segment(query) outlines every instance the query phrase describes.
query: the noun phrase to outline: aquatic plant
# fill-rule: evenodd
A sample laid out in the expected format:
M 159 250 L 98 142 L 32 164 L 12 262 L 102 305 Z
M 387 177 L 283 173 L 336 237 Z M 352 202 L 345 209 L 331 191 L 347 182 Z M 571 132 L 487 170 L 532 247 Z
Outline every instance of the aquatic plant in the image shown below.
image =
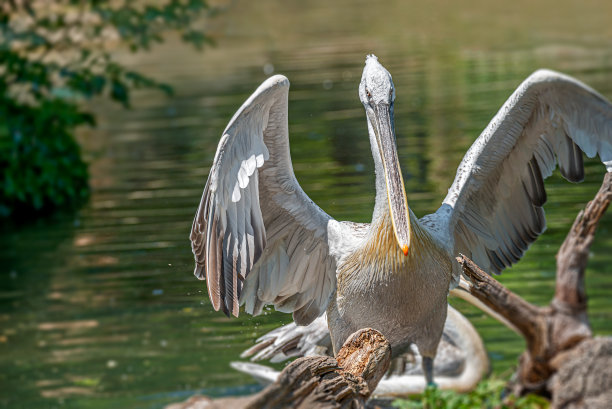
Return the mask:
M 432 387 L 427 388 L 423 394 L 418 396 L 413 399 L 399 399 L 393 402 L 393 407 L 400 409 L 433 409 L 437 408 L 456 409 L 488 408 L 495 409 L 545 409 L 549 407 L 549 402 L 545 399 L 536 395 L 529 395 L 522 397 L 516 397 L 512 395 L 504 396 L 504 392 L 507 384 L 505 380 L 494 378 L 490 378 L 479 383 L 476 389 L 468 393 L 458 393 L 453 391 L 443 390 Z

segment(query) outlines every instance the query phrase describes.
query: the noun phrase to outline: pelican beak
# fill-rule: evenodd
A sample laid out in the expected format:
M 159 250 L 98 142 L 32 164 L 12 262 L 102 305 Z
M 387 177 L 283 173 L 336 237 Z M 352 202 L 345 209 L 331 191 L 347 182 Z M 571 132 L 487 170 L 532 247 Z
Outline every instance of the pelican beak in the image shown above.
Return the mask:
M 411 230 L 409 212 L 403 179 L 399 163 L 394 131 L 392 106 L 382 102 L 374 105 L 370 115 L 370 121 L 375 133 L 384 168 L 388 199 L 391 217 L 395 235 L 398 243 L 404 255 L 408 255 L 410 244 Z

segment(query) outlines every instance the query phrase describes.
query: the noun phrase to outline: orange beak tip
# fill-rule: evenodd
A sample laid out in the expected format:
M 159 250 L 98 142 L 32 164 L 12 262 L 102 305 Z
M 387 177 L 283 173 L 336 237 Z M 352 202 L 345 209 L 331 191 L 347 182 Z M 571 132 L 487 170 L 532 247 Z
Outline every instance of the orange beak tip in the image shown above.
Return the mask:
M 408 245 L 403 245 L 402 248 L 402 250 L 405 256 L 409 255 L 408 254 L 409 249 Z

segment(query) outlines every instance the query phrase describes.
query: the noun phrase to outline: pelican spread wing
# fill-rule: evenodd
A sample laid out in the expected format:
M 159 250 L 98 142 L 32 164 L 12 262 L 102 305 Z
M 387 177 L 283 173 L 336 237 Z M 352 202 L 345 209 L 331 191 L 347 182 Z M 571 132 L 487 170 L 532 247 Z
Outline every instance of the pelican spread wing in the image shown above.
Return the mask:
M 598 153 L 608 172 L 612 170 L 612 105 L 593 89 L 570 77 L 547 70 L 539 70 L 526 79 L 506 102 L 468 151 L 460 164 L 454 181 L 442 205 L 435 214 L 427 216 L 422 220 L 453 241 L 454 254 L 463 253 L 469 256 L 484 270 L 497 273 L 519 260 L 528 247 L 545 228 L 545 219 L 542 207 L 546 200 L 543 179 L 551 175 L 557 161 L 562 175 L 569 181 L 580 182 L 583 178 L 582 151 L 590 158 Z
M 287 112 L 289 83 L 285 77 L 278 75 L 265 81 L 238 110 L 223 133 L 191 231 L 192 248 L 196 261 L 195 274 L 198 278 L 207 280 L 208 292 L 214 308 L 238 316 L 239 304 L 245 304 L 246 311 L 252 314 L 259 314 L 265 304 L 274 304 L 277 310 L 294 313 L 294 320 L 300 324 L 308 324 L 324 311 L 336 286 L 335 260 L 329 253 L 327 238 L 328 223 L 333 219 L 312 202 L 300 187 L 294 175 L 289 152 Z

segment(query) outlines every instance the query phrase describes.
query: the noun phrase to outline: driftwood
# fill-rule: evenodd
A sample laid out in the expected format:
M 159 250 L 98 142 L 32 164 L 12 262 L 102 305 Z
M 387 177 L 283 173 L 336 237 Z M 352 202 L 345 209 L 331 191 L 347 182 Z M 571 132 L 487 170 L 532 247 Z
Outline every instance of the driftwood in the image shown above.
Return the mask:
M 586 339 L 570 351 L 563 359 L 563 363 L 549 383 L 549 387 L 553 391 L 552 402 L 552 408 L 576 409 L 580 408 L 589 409 L 607 409 L 611 407 L 612 399 L 612 374 L 610 370 L 612 366 L 612 338 Z
M 527 350 L 521 355 L 515 383 L 512 388 L 514 393 L 521 394 L 533 392 L 552 398 L 553 406 L 560 408 L 597 407 L 597 402 L 606 402 L 602 391 L 612 391 L 612 374 L 607 366 L 602 366 L 601 362 L 612 363 L 612 341 L 608 339 L 593 339 L 587 316 L 587 297 L 584 284 L 584 273 L 589 252 L 599 220 L 605 212 L 612 198 L 612 173 L 607 173 L 600 189 L 595 197 L 577 217 L 557 255 L 557 268 L 555 295 L 549 306 L 541 307 L 529 303 L 503 286 L 484 272 L 474 263 L 465 256 L 458 257 L 464 273 L 472 282 L 470 293 L 512 323 L 526 340 Z M 594 371 L 595 366 L 605 372 Z
M 242 398 L 226 398 L 214 400 L 201 396 L 192 397 L 186 402 L 170 405 L 165 409 L 277 409 L 290 407 L 295 408 L 365 408 L 365 403 L 389 367 L 391 354 L 390 345 L 381 333 L 372 329 L 362 329 L 351 335 L 340 350 L 336 358 L 320 356 L 315 356 L 300 358 L 289 365 L 282 371 L 277 381 L 255 395 Z

